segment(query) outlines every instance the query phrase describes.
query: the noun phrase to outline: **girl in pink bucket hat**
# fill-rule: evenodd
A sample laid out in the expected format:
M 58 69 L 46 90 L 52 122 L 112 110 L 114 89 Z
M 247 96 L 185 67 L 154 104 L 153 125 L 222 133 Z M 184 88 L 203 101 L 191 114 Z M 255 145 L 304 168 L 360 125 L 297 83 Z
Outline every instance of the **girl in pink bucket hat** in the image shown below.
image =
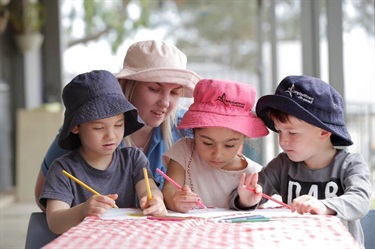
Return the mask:
M 211 79 L 203 79 L 198 82 L 194 92 L 194 101 L 182 119 L 178 127 L 180 129 L 193 129 L 194 138 L 182 138 L 163 155 L 163 161 L 167 168 L 167 175 L 183 187 L 179 189 L 169 182 L 165 182 L 163 189 L 164 200 L 168 209 L 185 213 L 194 208 L 201 202 L 208 206 L 225 208 L 229 207 L 228 198 L 233 189 L 238 186 L 240 177 L 243 173 L 257 172 L 261 169 L 260 165 L 243 155 L 240 151 L 246 138 L 258 138 L 268 135 L 268 130 L 262 121 L 251 112 L 256 99 L 256 92 L 253 86 L 236 82 Z

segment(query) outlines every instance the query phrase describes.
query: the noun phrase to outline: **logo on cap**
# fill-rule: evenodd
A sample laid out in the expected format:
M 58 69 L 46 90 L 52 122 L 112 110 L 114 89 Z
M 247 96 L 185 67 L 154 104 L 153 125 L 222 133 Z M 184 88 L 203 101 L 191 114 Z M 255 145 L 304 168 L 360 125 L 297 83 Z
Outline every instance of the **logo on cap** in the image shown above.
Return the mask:
M 288 88 L 285 92 L 289 93 L 290 97 L 293 97 L 293 94 L 295 94 L 297 98 L 301 100 L 302 101 L 306 102 L 310 104 L 312 104 L 314 100 L 314 98 L 306 94 L 299 92 L 295 90 L 295 85 L 293 84 L 292 86 Z
M 244 108 L 245 104 L 245 103 L 229 100 L 226 99 L 226 94 L 224 93 L 220 96 L 218 96 L 217 100 L 221 102 L 226 106 L 229 105 L 241 108 Z

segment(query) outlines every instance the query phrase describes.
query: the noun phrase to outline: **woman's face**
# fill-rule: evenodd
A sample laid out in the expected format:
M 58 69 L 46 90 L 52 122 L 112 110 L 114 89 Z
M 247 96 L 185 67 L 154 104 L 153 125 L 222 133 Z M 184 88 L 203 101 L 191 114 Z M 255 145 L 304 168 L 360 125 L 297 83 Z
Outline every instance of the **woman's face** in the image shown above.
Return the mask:
M 178 84 L 163 83 L 147 82 L 138 82 L 134 90 L 131 100 L 132 104 L 138 109 L 140 116 L 147 125 L 152 127 L 156 127 L 160 125 L 171 113 L 175 109 L 178 104 L 179 99 L 182 95 L 183 87 Z

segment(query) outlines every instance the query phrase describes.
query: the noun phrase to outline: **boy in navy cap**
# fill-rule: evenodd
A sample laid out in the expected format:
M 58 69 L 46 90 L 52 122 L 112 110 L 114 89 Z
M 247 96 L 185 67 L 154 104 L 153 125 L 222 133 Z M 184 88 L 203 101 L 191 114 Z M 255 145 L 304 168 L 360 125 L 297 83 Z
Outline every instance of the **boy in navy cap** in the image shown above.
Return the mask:
M 48 173 L 39 201 L 45 207 L 49 227 L 55 234 L 60 234 L 79 223 L 87 216 L 93 215 L 100 216 L 108 209 L 116 205 L 122 208 L 137 207 L 137 198 L 144 214 L 162 215 L 167 213 L 162 194 L 152 179 L 149 181 L 153 198 L 148 200 L 143 170 L 144 166 L 148 171 L 148 175 L 152 176 L 149 167 L 149 163 L 143 152 L 133 147 L 122 148 L 118 147 L 124 137 L 136 131 L 144 126 L 143 121 L 139 118 L 137 109 L 125 98 L 116 78 L 112 73 L 102 70 L 96 70 L 76 76 L 63 90 L 63 101 L 66 108 L 63 127 L 59 139 L 59 145 L 70 152 L 55 160 Z M 103 195 L 95 195 L 63 174 L 64 170 Z
M 241 176 L 240 187 L 234 190 L 231 197 L 231 208 L 238 209 L 247 209 L 254 208 L 259 204 L 265 203 L 267 199 L 262 199 L 262 191 L 266 194 L 271 195 L 276 194 L 281 195 L 283 201 L 291 206 L 291 210 L 300 213 L 322 214 L 335 215 L 346 222 L 348 229 L 362 246 L 364 241 L 360 219 L 367 214 L 370 205 L 371 189 L 368 166 L 361 155 L 357 153 L 349 153 L 342 149 L 336 148 L 336 146 L 348 146 L 353 144 L 350 136 L 345 127 L 343 100 L 340 94 L 328 84 L 317 78 L 301 75 L 303 76 L 288 76 L 281 81 L 273 95 L 267 95 L 260 98 L 256 106 L 256 113 L 264 122 L 268 128 L 278 133 L 279 139 L 279 144 L 283 151 L 275 158 L 259 173 L 252 173 Z M 242 184 L 256 190 L 255 193 L 243 188 Z

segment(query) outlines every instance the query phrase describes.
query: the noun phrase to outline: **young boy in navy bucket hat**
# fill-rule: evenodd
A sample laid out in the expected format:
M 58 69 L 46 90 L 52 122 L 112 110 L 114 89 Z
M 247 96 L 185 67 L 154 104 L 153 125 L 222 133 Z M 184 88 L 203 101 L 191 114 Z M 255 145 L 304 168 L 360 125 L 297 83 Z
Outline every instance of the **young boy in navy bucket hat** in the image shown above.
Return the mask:
M 279 139 L 279 144 L 283 151 L 258 173 L 251 173 L 241 178 L 240 183 L 255 190 L 255 193 L 239 186 L 231 195 L 231 207 L 235 209 L 245 209 L 254 208 L 259 204 L 265 203 L 267 199 L 262 199 L 262 192 L 269 195 L 277 194 L 281 195 L 283 202 L 291 204 L 291 212 L 334 215 L 343 220 L 352 234 L 363 247 L 364 240 L 363 233 L 360 223 L 360 219 L 367 214 L 370 205 L 371 189 L 368 166 L 360 154 L 347 152 L 336 146 L 348 146 L 354 144 L 345 126 L 343 98 L 333 87 L 320 79 L 308 76 L 289 76 L 283 79 L 276 89 L 275 94 L 261 97 L 256 106 L 256 113 L 264 122 L 268 128 L 278 133 Z
M 87 216 L 100 216 L 108 209 L 116 205 L 122 208 L 137 207 L 137 198 L 144 214 L 162 215 L 167 213 L 162 194 L 152 179 L 149 180 L 153 198 L 148 200 L 145 181 L 143 172 L 143 168 L 148 169 L 148 175 L 152 176 L 147 158 L 141 150 L 131 147 L 122 148 L 118 147 L 124 137 L 136 131 L 144 126 L 143 121 L 139 118 L 137 109 L 126 99 L 116 78 L 112 73 L 102 70 L 95 70 L 75 77 L 63 90 L 62 98 L 66 109 L 63 126 L 59 139 L 59 146 L 72 151 L 55 160 L 48 173 L 39 201 L 45 207 L 49 227 L 55 234 L 60 234 L 79 223 Z M 95 195 L 63 174 L 63 169 L 102 195 Z

